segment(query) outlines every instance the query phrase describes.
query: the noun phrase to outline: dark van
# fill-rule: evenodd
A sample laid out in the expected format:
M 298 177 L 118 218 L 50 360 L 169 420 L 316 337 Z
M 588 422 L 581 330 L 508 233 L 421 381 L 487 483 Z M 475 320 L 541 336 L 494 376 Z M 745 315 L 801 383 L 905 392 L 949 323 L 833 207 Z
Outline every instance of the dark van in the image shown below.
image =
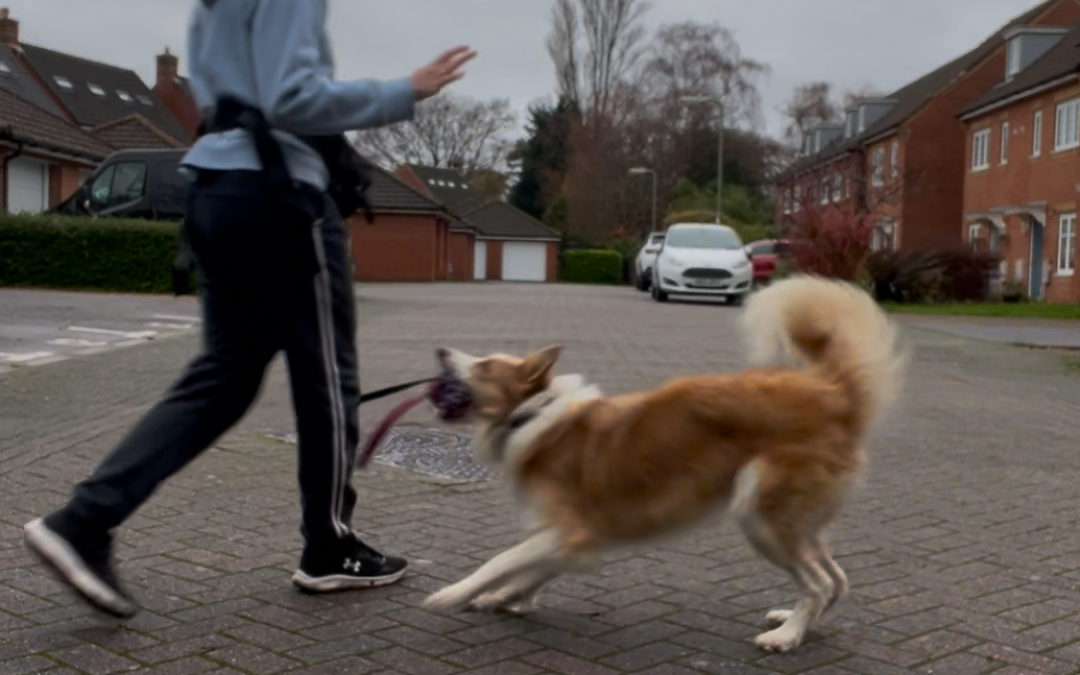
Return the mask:
M 184 200 L 187 180 L 179 171 L 179 164 L 187 149 L 135 149 L 118 151 L 107 158 L 72 196 L 50 211 L 64 214 L 138 218 L 156 220 L 181 220 L 184 215 Z

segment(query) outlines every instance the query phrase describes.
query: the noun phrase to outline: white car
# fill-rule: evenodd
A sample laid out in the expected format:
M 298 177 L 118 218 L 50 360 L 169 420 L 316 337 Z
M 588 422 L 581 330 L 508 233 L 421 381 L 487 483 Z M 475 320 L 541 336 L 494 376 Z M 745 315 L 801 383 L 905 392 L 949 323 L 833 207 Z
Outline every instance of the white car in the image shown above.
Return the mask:
M 665 232 L 654 232 L 649 235 L 636 257 L 634 282 L 639 291 L 647 291 L 651 285 L 652 277 L 652 269 L 665 237 Z
M 665 240 L 653 266 L 652 297 L 661 302 L 668 300 L 668 294 L 725 297 L 729 304 L 739 305 L 751 288 L 753 272 L 751 262 L 737 233 L 730 227 L 712 224 L 687 223 L 672 225 L 667 231 Z

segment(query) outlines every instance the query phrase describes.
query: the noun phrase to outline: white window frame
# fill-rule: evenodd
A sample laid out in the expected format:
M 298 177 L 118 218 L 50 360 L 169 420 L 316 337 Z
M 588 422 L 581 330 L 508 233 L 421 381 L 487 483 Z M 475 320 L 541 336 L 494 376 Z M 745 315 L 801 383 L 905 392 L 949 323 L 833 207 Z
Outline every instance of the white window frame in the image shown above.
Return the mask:
M 991 131 L 990 127 L 974 132 L 972 138 L 972 156 L 971 167 L 973 171 L 981 171 L 989 168 L 989 150 Z
M 872 163 L 872 185 L 875 187 L 880 187 L 884 185 L 885 171 L 885 147 L 879 147 L 874 151 Z
M 999 159 L 999 165 L 1006 165 L 1008 162 L 1009 138 L 1010 134 L 1010 125 L 1008 121 L 1004 121 L 1001 125 L 1000 154 Z
M 830 179 L 827 175 L 822 177 L 819 182 L 818 189 L 820 193 L 819 202 L 822 205 L 826 205 L 829 203 L 830 191 Z
M 1043 110 L 1038 110 L 1033 114 L 1032 133 L 1032 157 L 1038 157 L 1041 155 L 1042 143 L 1043 121 Z
M 793 213 L 799 213 L 802 207 L 801 186 L 795 185 L 793 193 L 794 198 L 793 201 Z
M 1059 214 L 1058 222 L 1057 275 L 1061 276 L 1071 276 L 1075 273 L 1076 251 L 1076 225 L 1077 217 L 1075 212 Z
M 977 241 L 978 241 L 981 230 L 981 224 L 977 223 L 973 223 L 969 225 L 968 236 L 968 242 L 970 250 L 975 250 Z
M 1055 152 L 1072 149 L 1080 146 L 1080 97 L 1060 103 L 1057 107 L 1055 123 Z
M 843 176 L 840 172 L 833 174 L 832 181 L 832 200 L 835 204 L 841 201 L 843 193 Z
M 792 210 L 792 197 L 793 195 L 791 187 L 785 190 L 783 198 L 783 213 L 787 215 L 791 214 Z
M 1006 79 L 1010 79 L 1021 71 L 1021 43 L 1019 37 L 1014 37 L 1009 41 L 1007 49 Z
M 899 141 L 893 141 L 891 146 L 890 167 L 890 173 L 893 178 L 897 177 L 899 173 Z

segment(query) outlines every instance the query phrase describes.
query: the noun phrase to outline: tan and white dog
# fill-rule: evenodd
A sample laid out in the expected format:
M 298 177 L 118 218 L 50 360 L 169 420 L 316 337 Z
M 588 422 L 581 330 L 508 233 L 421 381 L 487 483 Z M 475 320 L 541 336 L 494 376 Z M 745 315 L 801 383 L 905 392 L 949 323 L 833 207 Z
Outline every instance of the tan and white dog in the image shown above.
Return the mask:
M 754 639 L 763 650 L 786 651 L 799 645 L 809 627 L 846 592 L 847 579 L 823 543 L 822 531 L 837 513 L 862 461 L 864 443 L 872 423 L 895 398 L 905 361 L 896 346 L 896 329 L 868 295 L 848 284 L 802 276 L 777 283 L 751 298 L 741 320 L 754 363 L 771 365 L 732 375 L 707 375 L 674 380 L 651 392 L 608 397 L 578 375 L 551 375 L 561 349 L 553 346 L 520 359 L 498 354 L 481 358 L 442 348 L 437 357 L 468 386 L 472 399 L 470 416 L 476 423 L 474 450 L 480 459 L 502 465 L 538 526 L 524 542 L 494 557 L 470 576 L 431 595 L 424 604 L 429 608 L 528 611 L 540 586 L 611 548 L 662 536 L 726 507 L 760 555 L 791 574 L 801 593 L 793 608 L 770 611 L 765 619 L 771 629 Z

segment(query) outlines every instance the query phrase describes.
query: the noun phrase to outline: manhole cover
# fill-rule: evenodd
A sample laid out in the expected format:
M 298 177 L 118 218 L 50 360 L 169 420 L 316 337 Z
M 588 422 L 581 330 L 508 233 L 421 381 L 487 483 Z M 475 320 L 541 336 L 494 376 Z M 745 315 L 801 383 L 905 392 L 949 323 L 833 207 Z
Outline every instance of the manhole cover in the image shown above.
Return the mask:
M 373 461 L 406 469 L 428 476 L 473 481 L 486 481 L 497 473 L 496 469 L 473 461 L 469 447 L 470 441 L 468 436 L 430 428 L 405 426 L 392 428 L 375 453 Z M 298 441 L 295 433 L 266 432 L 266 437 L 294 444 Z

